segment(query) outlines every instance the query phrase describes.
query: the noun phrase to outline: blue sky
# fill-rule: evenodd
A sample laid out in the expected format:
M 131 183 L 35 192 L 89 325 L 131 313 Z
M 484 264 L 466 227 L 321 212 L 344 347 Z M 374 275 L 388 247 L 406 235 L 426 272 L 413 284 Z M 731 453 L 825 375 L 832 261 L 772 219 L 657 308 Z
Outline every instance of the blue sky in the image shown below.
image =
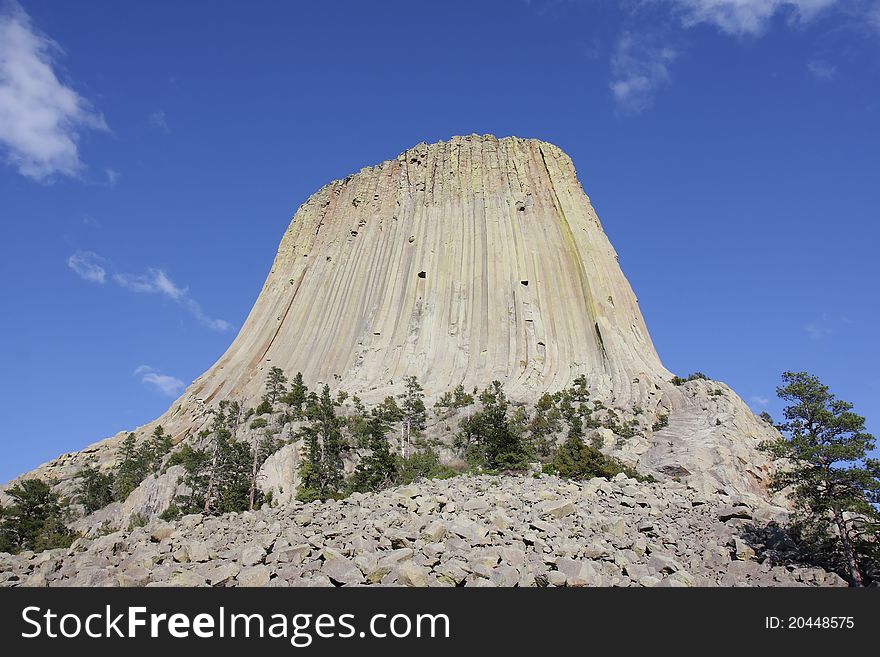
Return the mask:
M 356 2 L 4 2 L 0 0 L 0 287 L 3 429 L 2 481 L 57 455 L 153 419 L 227 348 L 260 290 L 285 227 L 300 203 L 324 184 L 418 144 L 474 132 L 542 138 L 570 153 L 641 304 L 655 343 L 667 367 L 681 375 L 697 369 L 728 383 L 757 411 L 780 413 L 774 390 L 784 369 L 813 371 L 868 418 L 869 428 L 880 434 L 878 195 L 880 171 L 880 2 L 853 0 L 724 0 Z

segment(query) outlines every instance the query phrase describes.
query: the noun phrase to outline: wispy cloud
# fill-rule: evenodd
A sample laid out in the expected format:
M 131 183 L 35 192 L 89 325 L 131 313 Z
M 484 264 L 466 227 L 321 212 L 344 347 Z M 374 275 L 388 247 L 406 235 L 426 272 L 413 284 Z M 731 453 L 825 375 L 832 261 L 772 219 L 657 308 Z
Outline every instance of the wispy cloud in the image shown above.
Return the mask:
M 817 79 L 826 81 L 831 80 L 836 76 L 837 70 L 836 66 L 821 60 L 816 59 L 808 61 L 807 65 L 807 70 Z
M 844 11 L 862 17 L 868 25 L 873 20 L 880 30 L 880 4 L 875 0 L 859 0 L 851 4 L 838 0 L 630 0 L 628 27 L 620 35 L 611 62 L 611 77 L 610 88 L 617 107 L 624 114 L 638 114 L 651 107 L 658 92 L 671 81 L 672 66 L 684 49 L 682 31 L 708 25 L 727 35 L 739 38 L 758 38 L 767 32 L 777 17 L 784 19 L 787 25 L 806 25 L 833 11 Z M 809 72 L 820 79 L 827 80 L 835 77 L 836 69 L 832 63 L 816 60 L 807 64 Z M 666 37 L 661 41 L 656 37 L 657 29 L 665 30 Z
M 761 407 L 761 408 L 766 407 L 769 402 L 769 398 L 758 395 L 753 395 L 750 399 L 751 404 L 754 406 Z
M 160 109 L 152 113 L 149 118 L 149 124 L 165 133 L 170 133 L 170 129 L 167 121 L 167 117 L 165 111 Z
M 813 340 L 820 340 L 833 334 L 835 332 L 830 327 L 824 326 L 814 322 L 804 325 L 804 329 L 808 336 Z
M 880 32 L 880 3 L 877 3 L 869 10 L 866 17 L 868 25 L 876 31 Z
M 54 66 L 63 52 L 57 43 L 35 29 L 28 15 L 16 2 L 0 5 L 0 142 L 6 160 L 23 175 L 41 182 L 50 181 L 54 175 L 78 176 L 84 168 L 79 156 L 78 143 L 83 131 L 108 129 L 103 117 L 91 107 L 90 103 L 58 78 Z
M 108 183 L 110 187 L 115 187 L 121 175 L 119 172 L 114 169 L 110 168 L 106 168 L 105 173 L 107 177 Z
M 838 316 L 832 316 L 825 312 L 820 318 L 809 322 L 803 325 L 803 329 L 811 340 L 820 340 L 836 334 L 839 332 L 847 332 L 854 325 L 858 323 L 856 320 L 844 315 Z
M 145 275 L 121 274 L 115 274 L 112 279 L 120 286 L 134 292 L 152 294 L 160 294 L 179 302 L 187 293 L 186 289 L 178 287 L 167 275 L 163 270 L 150 268 Z
M 677 58 L 677 51 L 665 44 L 657 44 L 654 39 L 644 36 L 638 36 L 630 32 L 624 32 L 618 40 L 612 60 L 612 78 L 610 88 L 617 105 L 624 113 L 633 114 L 642 112 L 652 105 L 654 96 L 658 89 L 670 81 L 669 65 Z
M 821 319 L 809 322 L 804 325 L 803 329 L 812 340 L 820 340 L 833 334 L 834 330 L 831 326 L 827 313 L 823 313 Z
M 226 331 L 233 328 L 229 322 L 209 316 L 198 302 L 190 296 L 188 288 L 180 286 L 173 281 L 164 270 L 157 268 L 149 268 L 145 274 L 116 273 L 108 274 L 108 261 L 92 251 L 80 251 L 69 257 L 67 261 L 68 266 L 84 280 L 102 284 L 108 279 L 120 287 L 134 293 L 163 296 L 177 303 L 203 325 L 212 330 L 219 331 Z
M 147 365 L 142 365 L 135 369 L 133 375 L 141 377 L 141 382 L 165 396 L 172 397 L 178 396 L 185 387 L 185 383 L 178 378 L 169 375 L 163 374 L 152 367 Z
M 699 24 L 711 24 L 726 33 L 737 36 L 757 36 L 766 32 L 774 16 L 780 13 L 785 13 L 796 22 L 805 23 L 812 20 L 823 11 L 837 4 L 840 0 L 658 0 L 673 7 L 686 27 L 690 27 Z
M 106 283 L 106 270 L 103 265 L 104 259 L 93 252 L 87 251 L 80 251 L 70 256 L 67 261 L 68 266 L 72 270 L 81 278 L 88 281 L 100 284 Z

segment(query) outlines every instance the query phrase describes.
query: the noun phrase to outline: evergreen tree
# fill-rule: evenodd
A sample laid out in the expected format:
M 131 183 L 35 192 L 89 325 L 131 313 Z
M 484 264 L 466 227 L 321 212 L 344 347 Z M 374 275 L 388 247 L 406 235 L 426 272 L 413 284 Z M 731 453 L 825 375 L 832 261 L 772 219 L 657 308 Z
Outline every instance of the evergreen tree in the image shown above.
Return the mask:
M 157 425 L 152 434 L 150 440 L 147 450 L 149 457 L 149 467 L 152 472 L 156 473 L 161 469 L 165 456 L 171 451 L 172 447 L 171 437 L 165 433 L 162 425 Z
M 136 444 L 136 437 L 134 433 L 129 433 L 120 446 L 118 457 L 114 486 L 114 494 L 117 501 L 124 501 L 133 490 L 141 483 L 148 473 L 149 464 L 153 459 L 147 444 L 139 448 Z
M 238 400 L 224 400 L 219 403 L 225 415 L 226 419 L 227 428 L 235 435 L 244 419 L 244 412 L 243 403 Z
M 390 449 L 386 434 L 389 429 L 378 414 L 373 414 L 367 421 L 368 426 L 370 454 L 362 458 L 355 471 L 349 484 L 350 490 L 361 492 L 376 491 L 391 485 L 395 480 L 397 472 L 397 463 Z
M 555 444 L 554 435 L 562 430 L 561 415 L 551 395 L 544 393 L 538 400 L 535 407 L 535 412 L 529 424 L 529 430 L 532 441 L 540 456 L 547 457 L 552 454 Z
M 323 449 L 323 482 L 325 495 L 334 495 L 340 490 L 343 479 L 344 468 L 342 456 L 344 448 L 344 442 L 341 429 L 343 424 L 342 419 L 336 416 L 335 407 L 329 394 L 329 386 L 325 385 L 319 403 L 319 411 L 317 419 L 321 434 Z
M 596 477 L 612 478 L 618 474 L 623 473 L 640 481 L 653 481 L 652 477 L 642 475 L 632 468 L 628 467 L 618 460 L 602 453 L 595 442 L 589 445 L 585 443 L 577 430 L 572 430 L 565 442 L 556 451 L 551 467 L 562 477 L 577 479 L 588 479 Z
M 224 412 L 225 408 L 222 406 L 214 412 L 214 420 L 209 434 L 210 438 L 210 459 L 206 466 L 206 486 L 204 500 L 203 513 L 207 514 L 220 507 L 221 494 L 220 477 L 223 471 L 223 457 L 227 442 L 233 437 L 226 425 L 227 420 Z
M 413 437 L 419 435 L 425 427 L 426 421 L 426 410 L 423 390 L 415 376 L 409 376 L 404 378 L 405 392 L 399 396 L 402 401 L 401 407 L 403 424 L 403 431 L 401 445 L 402 456 L 407 456 L 408 447 Z
M 86 515 L 106 506 L 114 501 L 114 476 L 112 472 L 104 473 L 93 467 L 87 466 L 76 475 L 79 480 L 77 491 L 77 501 L 84 506 Z
M 208 474 L 211 457 L 207 450 L 194 449 L 190 444 L 185 444 L 174 452 L 168 462 L 168 466 L 182 465 L 186 471 L 181 483 L 188 494 L 178 496 L 174 503 L 181 513 L 200 513 L 204 510 L 208 481 Z
M 251 448 L 246 442 L 235 440 L 225 435 L 220 438 L 219 459 L 219 466 L 215 485 L 216 489 L 216 500 L 212 506 L 211 511 L 215 513 L 240 512 L 252 508 L 250 501 L 250 488 L 253 456 Z
M 6 493 L 14 502 L 8 506 L 3 508 L 0 517 L 0 549 L 14 553 L 24 550 L 40 551 L 62 547 L 68 547 L 78 535 L 66 526 L 65 522 L 69 514 L 65 503 L 51 488 L 49 484 L 39 479 L 26 479 L 9 488 Z
M 374 410 L 379 414 L 383 421 L 389 424 L 393 424 L 399 422 L 403 419 L 403 413 L 393 396 L 387 396 L 379 406 Z
M 474 403 L 474 397 L 465 391 L 464 386 L 460 384 L 451 392 L 445 392 L 438 400 L 435 404 L 435 408 L 456 409 L 465 407 Z
M 785 372 L 782 377 L 784 385 L 777 389 L 778 396 L 789 404 L 784 410 L 785 422 L 777 427 L 786 435 L 763 446 L 775 456 L 787 460 L 774 477 L 772 485 L 775 490 L 790 489 L 790 497 L 797 509 L 800 526 L 809 534 L 819 539 L 829 540 L 843 562 L 851 584 L 858 587 L 865 584 L 865 550 L 875 546 L 880 522 L 877 506 L 880 501 L 880 462 L 867 456 L 868 452 L 874 449 L 874 437 L 865 431 L 865 419 L 852 411 L 853 405 L 835 397 L 816 376 L 803 372 Z
M 304 383 L 302 373 L 298 371 L 291 382 L 290 390 L 281 399 L 282 402 L 288 405 L 296 418 L 301 418 L 304 410 L 304 405 L 307 399 L 308 389 Z
M 251 443 L 250 463 L 251 467 L 249 482 L 248 503 L 247 507 L 249 511 L 260 505 L 259 492 L 257 486 L 257 482 L 260 469 L 270 455 L 276 451 L 280 446 L 278 442 L 270 432 L 266 430 L 261 437 L 255 437 Z
M 524 437 L 525 417 L 521 415 L 509 418 L 508 413 L 510 405 L 499 381 L 494 381 L 479 395 L 483 409 L 462 422 L 463 432 L 458 441 L 459 446 L 464 448 L 465 455 L 472 464 L 483 464 L 492 469 L 519 470 L 526 468 L 531 454 L 530 447 Z
M 344 470 L 342 456 L 345 445 L 342 433 L 343 419 L 337 416 L 334 402 L 330 395 L 329 386 L 325 385 L 319 398 L 313 399 L 306 414 L 311 423 L 304 429 L 307 451 L 306 457 L 302 462 L 300 471 L 301 483 L 297 498 L 305 501 L 313 499 L 324 499 L 338 495 L 342 486 Z
M 286 393 L 286 387 L 287 379 L 282 369 L 273 365 L 266 377 L 266 392 L 264 398 L 270 405 L 274 405 L 277 400 Z

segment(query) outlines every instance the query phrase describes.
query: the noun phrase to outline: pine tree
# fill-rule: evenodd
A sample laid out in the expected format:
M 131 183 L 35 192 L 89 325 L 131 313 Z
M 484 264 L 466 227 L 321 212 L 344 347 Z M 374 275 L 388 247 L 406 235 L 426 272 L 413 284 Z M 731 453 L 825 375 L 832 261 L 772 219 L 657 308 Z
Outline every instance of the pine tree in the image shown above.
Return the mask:
M 286 393 L 286 387 L 287 379 L 282 369 L 273 365 L 266 377 L 266 392 L 264 398 L 270 405 L 274 405 L 279 398 Z
M 212 457 L 206 450 L 194 449 L 190 444 L 185 444 L 174 452 L 168 462 L 169 466 L 181 465 L 186 470 L 182 480 L 183 488 L 189 492 L 185 495 L 180 495 L 175 499 L 174 503 L 179 509 L 181 513 L 198 513 L 204 511 L 205 499 L 207 490 L 209 466 Z M 207 436 L 208 432 L 204 432 L 203 437 Z
M 535 407 L 535 412 L 529 424 L 529 430 L 532 442 L 541 456 L 546 457 L 551 456 L 555 443 L 554 437 L 562 428 L 560 411 L 556 408 L 553 398 L 545 392 L 538 400 Z
M 250 488 L 252 464 L 252 452 L 247 442 L 234 440 L 227 434 L 220 439 L 219 460 L 219 465 L 216 482 L 216 501 L 212 510 L 216 513 L 241 512 L 250 508 Z
M 304 406 L 307 400 L 308 388 L 304 383 L 301 372 L 297 372 L 291 383 L 290 390 L 281 399 L 282 402 L 288 405 L 293 412 L 294 417 L 298 418 L 302 417 Z
M 304 430 L 307 454 L 301 465 L 300 472 L 301 482 L 297 497 L 301 500 L 324 499 L 336 496 L 342 488 L 344 470 L 342 456 L 345 445 L 342 433 L 343 419 L 337 416 L 334 402 L 330 395 L 329 386 L 325 385 L 320 396 L 312 400 L 307 411 L 307 416 L 310 422 Z
M 139 449 L 136 443 L 136 437 L 134 433 L 129 433 L 120 446 L 118 457 L 114 486 L 115 498 L 119 501 L 124 501 L 135 488 L 141 483 L 148 473 L 148 467 L 152 458 L 148 445 L 142 445 Z
M 342 455 L 344 448 L 344 442 L 341 429 L 342 425 L 342 419 L 336 416 L 335 407 L 329 393 L 329 386 L 325 385 L 319 403 L 319 419 L 323 448 L 323 465 L 324 491 L 325 495 L 334 495 L 341 489 L 344 470 Z
M 249 480 L 248 503 L 248 510 L 253 510 L 259 503 L 257 483 L 260 469 L 265 462 L 267 458 L 279 448 L 278 442 L 270 432 L 266 430 L 261 437 L 255 435 L 252 439 L 250 447 L 251 451 L 250 456 L 250 462 L 251 468 Z
M 401 445 L 402 456 L 406 457 L 408 448 L 413 436 L 417 436 L 425 428 L 426 420 L 426 410 L 423 390 L 415 376 L 409 376 L 404 378 L 405 392 L 399 396 L 402 400 L 401 408 L 403 423 L 403 431 Z
M 149 444 L 148 451 L 150 459 L 150 468 L 152 472 L 157 472 L 161 469 L 165 456 L 171 451 L 172 447 L 171 437 L 165 433 L 162 425 L 157 425 L 152 434 Z
M 775 475 L 771 486 L 776 490 L 791 489 L 789 495 L 796 507 L 800 524 L 807 532 L 820 539 L 829 538 L 842 559 L 852 586 L 865 585 L 863 548 L 875 545 L 880 522 L 877 506 L 880 502 L 880 462 L 866 456 L 874 447 L 874 437 L 865 431 L 865 419 L 851 411 L 854 405 L 836 398 L 816 376 L 803 372 L 785 372 L 782 377 L 784 385 L 777 389 L 778 396 L 789 404 L 784 410 L 785 422 L 777 427 L 786 435 L 763 446 L 775 456 L 788 460 Z
M 356 469 L 349 486 L 352 491 L 364 492 L 377 491 L 390 485 L 394 482 L 397 472 L 397 462 L 391 451 L 386 435 L 389 429 L 379 414 L 373 413 L 367 421 L 368 425 L 369 443 L 370 454 L 362 458 Z
M 210 455 L 210 461 L 207 468 L 207 482 L 204 500 L 203 513 L 207 514 L 218 505 L 219 493 L 219 477 L 222 471 L 222 453 L 226 443 L 232 436 L 226 425 L 226 419 L 223 406 L 219 409 L 214 411 L 214 420 L 210 434 L 211 440 Z
M 24 549 L 38 551 L 62 547 L 68 547 L 78 535 L 66 526 L 65 521 L 69 514 L 65 503 L 51 488 L 50 484 L 39 479 L 26 479 L 7 489 L 6 493 L 14 502 L 8 506 L 3 508 L 0 517 L 0 547 L 14 554 Z
M 76 475 L 79 480 L 77 491 L 77 500 L 84 508 L 87 515 L 106 506 L 114 501 L 113 489 L 114 485 L 114 476 L 112 472 L 104 473 L 93 467 L 87 465 Z
M 509 413 L 510 404 L 507 399 L 500 382 L 494 380 L 480 395 L 482 409 L 464 420 L 461 425 L 462 431 L 456 439 L 455 445 L 463 451 L 468 462 L 476 466 L 484 466 L 492 469 L 519 470 L 525 469 L 534 452 L 525 436 L 528 415 L 524 409 L 518 409 L 510 418 Z

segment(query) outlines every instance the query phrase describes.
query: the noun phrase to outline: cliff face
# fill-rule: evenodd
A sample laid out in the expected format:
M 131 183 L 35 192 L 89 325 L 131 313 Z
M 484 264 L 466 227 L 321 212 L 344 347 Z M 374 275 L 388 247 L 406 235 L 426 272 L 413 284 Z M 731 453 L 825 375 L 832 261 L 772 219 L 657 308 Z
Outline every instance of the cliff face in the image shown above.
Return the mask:
M 597 387 L 612 388 L 618 396 L 629 397 L 633 379 L 643 375 L 665 376 L 632 292 L 568 156 L 555 146 L 534 140 L 470 136 L 413 148 L 393 159 L 322 188 L 298 210 L 284 236 L 267 281 L 242 330 L 225 355 L 189 389 L 188 395 L 208 403 L 226 397 L 258 398 L 262 393 L 266 370 L 275 365 L 290 373 L 301 371 L 307 381 L 332 383 L 339 376 L 345 389 L 372 400 L 398 390 L 405 376 L 416 375 L 430 397 L 462 384 L 469 389 L 499 379 L 513 398 L 533 398 L 548 390 L 559 390 L 582 373 Z
M 217 363 L 195 381 L 161 418 L 141 429 L 161 423 L 177 442 L 193 436 L 208 420 L 207 409 L 226 398 L 257 405 L 270 367 L 279 366 L 290 376 L 299 371 L 313 389 L 324 382 L 374 403 L 401 390 L 405 376 L 416 375 L 430 400 L 462 383 L 467 390 L 500 380 L 509 398 L 528 403 L 585 375 L 591 395 L 639 430 L 624 440 L 603 429 L 606 448 L 624 461 L 654 473 L 678 477 L 703 491 L 762 497 L 770 465 L 756 446 L 775 432 L 756 418 L 738 396 L 725 385 L 699 381 L 675 387 L 655 351 L 633 293 L 568 156 L 553 145 L 535 140 L 474 135 L 412 148 L 393 159 L 321 188 L 300 207 L 285 233 L 264 287 L 238 336 Z M 87 462 L 110 465 L 123 433 L 79 452 L 62 456 L 32 472 L 68 480 Z M 289 480 L 277 484 L 291 491 L 296 483 Z M 669 426 L 654 426 L 666 415 Z

